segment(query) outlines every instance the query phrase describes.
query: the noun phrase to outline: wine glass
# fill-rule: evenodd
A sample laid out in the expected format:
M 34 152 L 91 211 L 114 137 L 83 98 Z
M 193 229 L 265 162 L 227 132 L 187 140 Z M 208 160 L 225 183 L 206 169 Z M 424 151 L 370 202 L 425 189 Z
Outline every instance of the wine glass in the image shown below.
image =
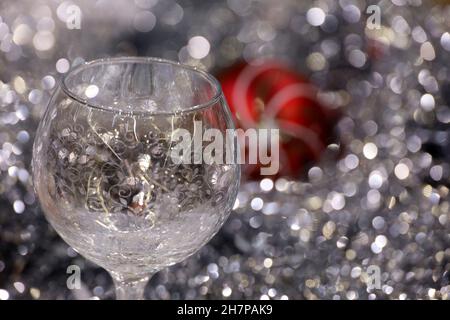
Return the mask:
M 235 137 L 224 139 L 234 127 L 231 116 L 219 84 L 211 75 L 196 68 L 156 58 L 124 57 L 97 60 L 82 64 L 69 71 L 53 95 L 38 128 L 33 148 L 33 169 L 34 185 L 47 219 L 63 239 L 79 253 L 107 270 L 115 282 L 117 299 L 142 299 L 146 283 L 155 272 L 185 259 L 207 243 L 220 228 L 230 213 L 236 197 L 240 176 L 240 168 L 237 161 L 238 150 Z M 199 140 L 206 131 L 212 129 L 223 134 L 222 144 L 224 161 L 206 161 L 201 157 L 208 144 Z M 179 148 L 182 141 L 185 149 Z

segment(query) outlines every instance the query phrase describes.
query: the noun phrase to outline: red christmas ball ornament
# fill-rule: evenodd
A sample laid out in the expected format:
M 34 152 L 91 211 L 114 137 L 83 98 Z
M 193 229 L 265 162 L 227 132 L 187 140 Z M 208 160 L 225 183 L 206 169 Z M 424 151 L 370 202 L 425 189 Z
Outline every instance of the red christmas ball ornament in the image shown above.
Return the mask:
M 296 72 L 280 63 L 272 61 L 250 63 L 240 63 L 223 72 L 219 76 L 223 91 L 238 126 L 244 130 L 251 128 L 278 128 L 280 137 L 279 160 L 279 172 L 275 176 L 287 176 L 297 178 L 302 174 L 305 166 L 318 160 L 330 139 L 335 117 L 330 111 L 322 107 L 317 100 L 317 90 L 307 79 Z M 260 170 L 263 165 L 259 163 L 255 165 L 244 165 L 244 172 L 246 176 L 255 178 L 260 177 Z

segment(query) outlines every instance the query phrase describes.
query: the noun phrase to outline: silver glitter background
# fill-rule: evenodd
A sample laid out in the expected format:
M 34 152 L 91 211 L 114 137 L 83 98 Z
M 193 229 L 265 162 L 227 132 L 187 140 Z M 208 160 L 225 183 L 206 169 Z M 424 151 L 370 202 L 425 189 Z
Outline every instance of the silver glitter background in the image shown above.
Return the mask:
M 450 299 L 450 215 L 449 211 L 450 105 L 450 8 L 446 1 L 404 0 L 365 1 L 361 0 L 274 1 L 262 0 L 194 1 L 180 0 L 17 1 L 3 0 L 0 8 L 0 299 L 110 299 L 114 297 L 111 280 L 106 272 L 87 261 L 62 241 L 45 220 L 34 194 L 30 174 L 31 147 L 38 121 L 58 80 L 73 65 L 98 57 L 125 55 L 157 56 L 199 66 L 215 73 L 241 59 L 274 58 L 287 62 L 321 87 L 319 98 L 343 114 L 337 126 L 339 143 L 329 145 L 322 159 L 300 179 L 268 179 L 243 183 L 233 213 L 218 235 L 195 255 L 184 262 L 160 272 L 149 283 L 145 296 L 150 299 L 446 299 Z M 81 267 L 82 289 L 69 290 L 66 285 L 68 265 Z M 81 29 L 69 29 L 66 24 L 68 8 L 75 3 L 81 12 Z M 381 29 L 366 29 L 369 5 L 377 5 L 381 14 Z M 381 272 L 380 288 L 368 288 L 368 269 L 376 265 Z

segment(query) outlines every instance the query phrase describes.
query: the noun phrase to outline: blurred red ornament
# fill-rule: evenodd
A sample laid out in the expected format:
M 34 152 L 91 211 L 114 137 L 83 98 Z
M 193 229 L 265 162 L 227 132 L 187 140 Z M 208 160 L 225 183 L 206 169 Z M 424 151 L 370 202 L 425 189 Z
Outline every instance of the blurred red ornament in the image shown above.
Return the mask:
M 320 105 L 316 97 L 317 89 L 304 77 L 278 62 L 267 61 L 253 64 L 241 63 L 237 64 L 219 75 L 223 91 L 235 119 L 237 126 L 245 130 L 251 128 L 278 128 L 280 132 L 280 149 L 279 166 L 280 170 L 277 176 L 288 176 L 296 178 L 300 176 L 306 165 L 313 163 L 319 159 L 331 136 L 335 117 L 331 112 Z M 256 165 L 244 165 L 244 175 L 255 178 L 260 177 L 260 162 Z

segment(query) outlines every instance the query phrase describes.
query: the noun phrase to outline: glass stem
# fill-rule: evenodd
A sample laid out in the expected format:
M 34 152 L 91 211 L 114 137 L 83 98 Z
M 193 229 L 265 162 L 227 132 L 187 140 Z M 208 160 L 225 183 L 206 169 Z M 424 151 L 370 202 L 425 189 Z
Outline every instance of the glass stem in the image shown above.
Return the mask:
M 112 277 L 114 282 L 116 294 L 116 300 L 144 300 L 144 293 L 145 287 L 152 275 L 145 276 L 140 278 L 133 278 L 131 279 L 122 277 L 121 275 L 113 274 L 112 273 Z

